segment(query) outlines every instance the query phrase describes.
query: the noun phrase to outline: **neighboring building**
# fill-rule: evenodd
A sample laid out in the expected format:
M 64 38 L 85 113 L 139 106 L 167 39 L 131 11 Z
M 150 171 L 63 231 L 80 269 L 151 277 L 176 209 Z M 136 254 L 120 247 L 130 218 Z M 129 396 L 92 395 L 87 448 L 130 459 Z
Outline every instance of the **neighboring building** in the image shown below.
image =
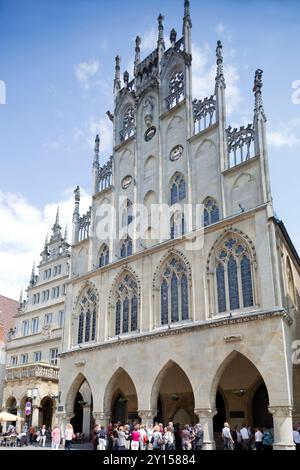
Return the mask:
M 5 349 L 8 336 L 9 333 L 14 326 L 15 317 L 19 306 L 18 302 L 14 300 L 0 295 L 0 408 L 2 404 L 4 385 L 5 387 L 5 374 L 6 354 Z
M 64 322 L 64 308 L 66 281 L 69 275 L 69 246 L 66 235 L 62 237 L 58 211 L 50 241 L 46 240 L 43 252 L 41 254 L 42 259 L 38 267 L 38 275 L 35 274 L 35 267 L 33 267 L 29 286 L 27 291 L 28 297 L 26 302 L 21 302 L 15 321 L 15 329 L 11 331 L 7 345 L 6 374 L 6 383 L 3 400 L 3 409 L 10 412 L 17 413 L 35 426 L 41 426 L 45 423 L 47 427 L 54 425 L 56 406 L 59 401 L 58 379 L 59 369 L 59 354 L 61 350 L 61 341 Z M 26 417 L 25 408 L 27 402 L 31 402 L 31 414 Z
M 159 15 L 157 48 L 145 59 L 140 58 L 140 38 L 137 38 L 133 81 L 125 71 L 123 88 L 120 73 L 120 60 L 117 56 L 114 86 L 115 106 L 114 113 L 107 112 L 113 124 L 114 145 L 113 155 L 104 167 L 99 166 L 99 138 L 96 139 L 93 179 L 92 208 L 80 218 L 80 190 L 76 188 L 70 277 L 66 300 L 66 317 L 60 366 L 59 388 L 62 392 L 58 417 L 65 423 L 72 420 L 75 431 L 89 433 L 91 421 L 106 424 L 109 420 L 126 422 L 140 419 L 145 423 L 174 421 L 183 425 L 201 420 L 204 430 L 204 449 L 215 448 L 214 431 L 218 433 L 226 419 L 233 426 L 243 422 L 257 426 L 274 425 L 275 449 L 293 449 L 292 420 L 300 417 L 300 368 L 292 363 L 292 341 L 299 338 L 300 261 L 282 223 L 275 218 L 270 187 L 266 134 L 266 120 L 262 98 L 262 70 L 256 70 L 254 85 L 254 108 L 253 123 L 239 129 L 228 127 L 226 119 L 226 78 L 223 71 L 222 45 L 218 41 L 216 75 L 211 97 L 200 100 L 192 97 L 192 79 L 191 20 L 188 1 L 186 0 L 182 36 L 178 39 L 173 29 L 170 36 L 171 48 L 165 49 L 163 17 Z M 149 218 L 143 234 L 136 239 L 134 235 L 135 204 L 165 204 L 171 208 L 170 216 L 161 218 L 159 227 Z M 102 211 L 109 204 L 116 209 L 117 236 L 98 237 Z M 189 203 L 193 209 L 193 218 L 182 217 L 182 207 Z M 204 204 L 203 217 L 195 211 L 196 204 Z M 164 223 L 168 232 L 161 236 L 158 230 Z M 39 290 L 36 286 L 30 290 L 30 296 Z

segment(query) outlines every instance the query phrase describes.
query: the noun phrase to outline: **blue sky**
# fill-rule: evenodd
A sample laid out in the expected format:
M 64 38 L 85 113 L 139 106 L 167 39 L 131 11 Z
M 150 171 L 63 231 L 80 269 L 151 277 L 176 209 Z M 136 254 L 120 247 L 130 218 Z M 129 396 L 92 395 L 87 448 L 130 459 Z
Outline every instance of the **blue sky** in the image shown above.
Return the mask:
M 167 37 L 172 26 L 181 34 L 184 0 L 154 0 L 150 2 L 113 0 L 109 2 L 100 0 L 0 0 L 0 79 L 6 83 L 6 105 L 0 105 L 0 217 L 20 234 L 25 233 L 26 242 L 21 242 L 24 258 L 19 278 L 12 283 L 0 278 L 0 292 L 16 296 L 15 292 L 23 282 L 30 258 L 34 257 L 37 262 L 44 235 L 53 219 L 57 202 L 63 204 L 63 220 L 69 220 L 71 190 L 79 183 L 88 194 L 91 187 L 92 142 L 99 130 L 102 137 L 102 161 L 106 160 L 111 152 L 111 124 L 106 116 L 106 111 L 112 108 L 112 85 L 114 69 L 114 57 L 119 53 L 122 58 L 122 70 L 132 66 L 135 35 L 142 35 L 142 55 L 147 55 L 155 44 L 158 13 L 165 15 L 165 32 Z M 264 70 L 264 104 L 268 119 L 270 167 L 274 204 L 279 217 L 283 219 L 299 252 L 300 250 L 300 221 L 297 204 L 300 199 L 300 106 L 292 103 L 292 83 L 300 78 L 299 55 L 300 21 L 300 1 L 275 1 L 191 0 L 193 26 L 195 97 L 202 98 L 213 91 L 216 40 L 222 39 L 226 65 L 225 71 L 228 88 L 228 124 L 241 125 L 253 119 L 253 78 L 256 67 Z M 7 228 L 0 238 L 1 264 L 10 262 L 14 267 L 20 264 L 20 245 L 18 237 Z M 33 225 L 29 220 L 33 213 L 35 222 L 35 235 L 31 236 Z

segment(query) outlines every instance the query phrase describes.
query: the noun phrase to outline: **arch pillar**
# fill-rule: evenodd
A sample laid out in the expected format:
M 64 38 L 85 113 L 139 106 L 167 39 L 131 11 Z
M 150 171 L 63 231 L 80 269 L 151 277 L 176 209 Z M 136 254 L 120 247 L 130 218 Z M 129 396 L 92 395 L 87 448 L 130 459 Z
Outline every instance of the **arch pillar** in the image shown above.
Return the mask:
M 139 409 L 138 414 L 142 421 L 142 425 L 143 424 L 148 426 L 153 425 L 153 421 L 155 417 L 157 414 L 157 410 L 140 410 Z
M 194 410 L 194 413 L 199 417 L 199 422 L 202 426 L 204 434 L 203 439 L 203 450 L 216 450 L 216 445 L 214 440 L 213 419 L 217 412 L 216 408 L 199 408 Z
M 290 406 L 274 406 L 270 405 L 268 409 L 273 416 L 274 430 L 274 441 L 273 450 L 295 450 L 295 445 L 293 439 L 293 421 L 292 414 L 293 408 Z
M 91 430 L 91 405 L 88 404 L 83 406 L 83 414 L 82 431 L 85 436 L 89 438 Z
M 108 412 L 93 412 L 94 420 L 95 418 L 95 423 L 101 426 L 107 427 L 110 421 L 110 413 Z
M 39 426 L 39 406 L 37 405 L 33 405 L 32 410 L 32 426 L 37 427 Z
M 21 425 L 22 421 L 16 421 L 16 429 L 17 433 L 20 433 L 21 431 Z M 22 418 L 22 408 L 23 407 L 19 406 L 17 408 L 17 416 L 21 418 Z

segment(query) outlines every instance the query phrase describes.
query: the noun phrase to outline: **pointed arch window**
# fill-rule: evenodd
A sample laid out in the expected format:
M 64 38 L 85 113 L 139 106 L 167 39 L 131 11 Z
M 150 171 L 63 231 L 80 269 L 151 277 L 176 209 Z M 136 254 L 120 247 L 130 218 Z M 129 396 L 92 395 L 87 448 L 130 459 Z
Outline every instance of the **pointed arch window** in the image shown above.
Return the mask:
M 170 227 L 170 237 L 171 239 L 175 239 L 181 237 L 185 234 L 185 221 L 184 214 L 179 211 L 177 211 L 171 216 Z
M 213 198 L 209 197 L 208 196 L 203 203 L 204 207 L 204 225 L 205 227 L 217 222 L 220 220 L 220 216 L 219 209 L 217 202 Z
M 225 241 L 222 247 L 218 252 L 216 262 L 216 283 L 218 307 L 219 314 L 230 310 L 237 310 L 241 308 L 254 307 L 253 278 L 253 271 L 250 253 L 246 245 L 237 238 L 230 238 Z
M 104 245 L 103 245 L 100 251 L 99 260 L 99 268 L 103 267 L 109 264 L 109 248 L 106 244 Z
M 121 247 L 120 254 L 121 258 L 125 258 L 131 256 L 133 252 L 133 249 L 132 240 L 129 236 L 122 242 Z
M 117 335 L 129 333 L 136 332 L 138 328 L 138 289 L 137 284 L 135 280 L 132 275 L 126 274 L 117 286 L 116 290 L 115 325 L 115 334 Z
M 164 267 L 162 274 L 160 294 L 161 296 L 161 324 L 165 325 L 189 319 L 189 292 L 187 270 L 186 266 L 183 261 L 176 257 L 172 257 Z
M 186 197 L 186 184 L 185 179 L 183 175 L 179 173 L 176 173 L 173 177 L 170 184 L 170 204 L 172 205 L 176 203 L 185 199 Z
M 88 288 L 82 295 L 78 303 L 78 308 L 80 312 L 78 322 L 77 345 L 78 344 L 88 343 L 96 340 L 96 334 L 97 312 L 97 298 L 93 288 Z

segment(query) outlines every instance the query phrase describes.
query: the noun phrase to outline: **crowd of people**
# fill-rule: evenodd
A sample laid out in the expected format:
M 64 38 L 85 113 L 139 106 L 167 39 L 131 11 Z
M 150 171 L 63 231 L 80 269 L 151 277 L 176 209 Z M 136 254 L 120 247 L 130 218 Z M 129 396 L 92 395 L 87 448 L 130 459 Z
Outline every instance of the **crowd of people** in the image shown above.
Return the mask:
M 201 424 L 191 425 L 185 425 L 182 429 L 179 424 L 174 425 L 171 421 L 165 427 L 160 422 L 153 425 L 136 424 L 132 425 L 123 425 L 119 423 L 114 425 L 111 422 L 108 427 L 97 425 L 94 428 L 92 441 L 94 450 L 116 450 L 120 451 L 131 450 L 201 450 L 203 445 L 203 430 Z
M 274 438 L 272 427 L 269 425 L 264 428 L 258 427 L 254 429 L 244 424 L 241 426 L 236 426 L 232 431 L 229 425 L 226 421 L 223 428 L 222 433 L 223 446 L 224 450 L 234 450 L 238 451 L 245 450 L 261 450 L 268 451 L 273 450 Z M 300 423 L 297 423 L 293 429 L 293 439 L 297 450 L 300 450 Z

